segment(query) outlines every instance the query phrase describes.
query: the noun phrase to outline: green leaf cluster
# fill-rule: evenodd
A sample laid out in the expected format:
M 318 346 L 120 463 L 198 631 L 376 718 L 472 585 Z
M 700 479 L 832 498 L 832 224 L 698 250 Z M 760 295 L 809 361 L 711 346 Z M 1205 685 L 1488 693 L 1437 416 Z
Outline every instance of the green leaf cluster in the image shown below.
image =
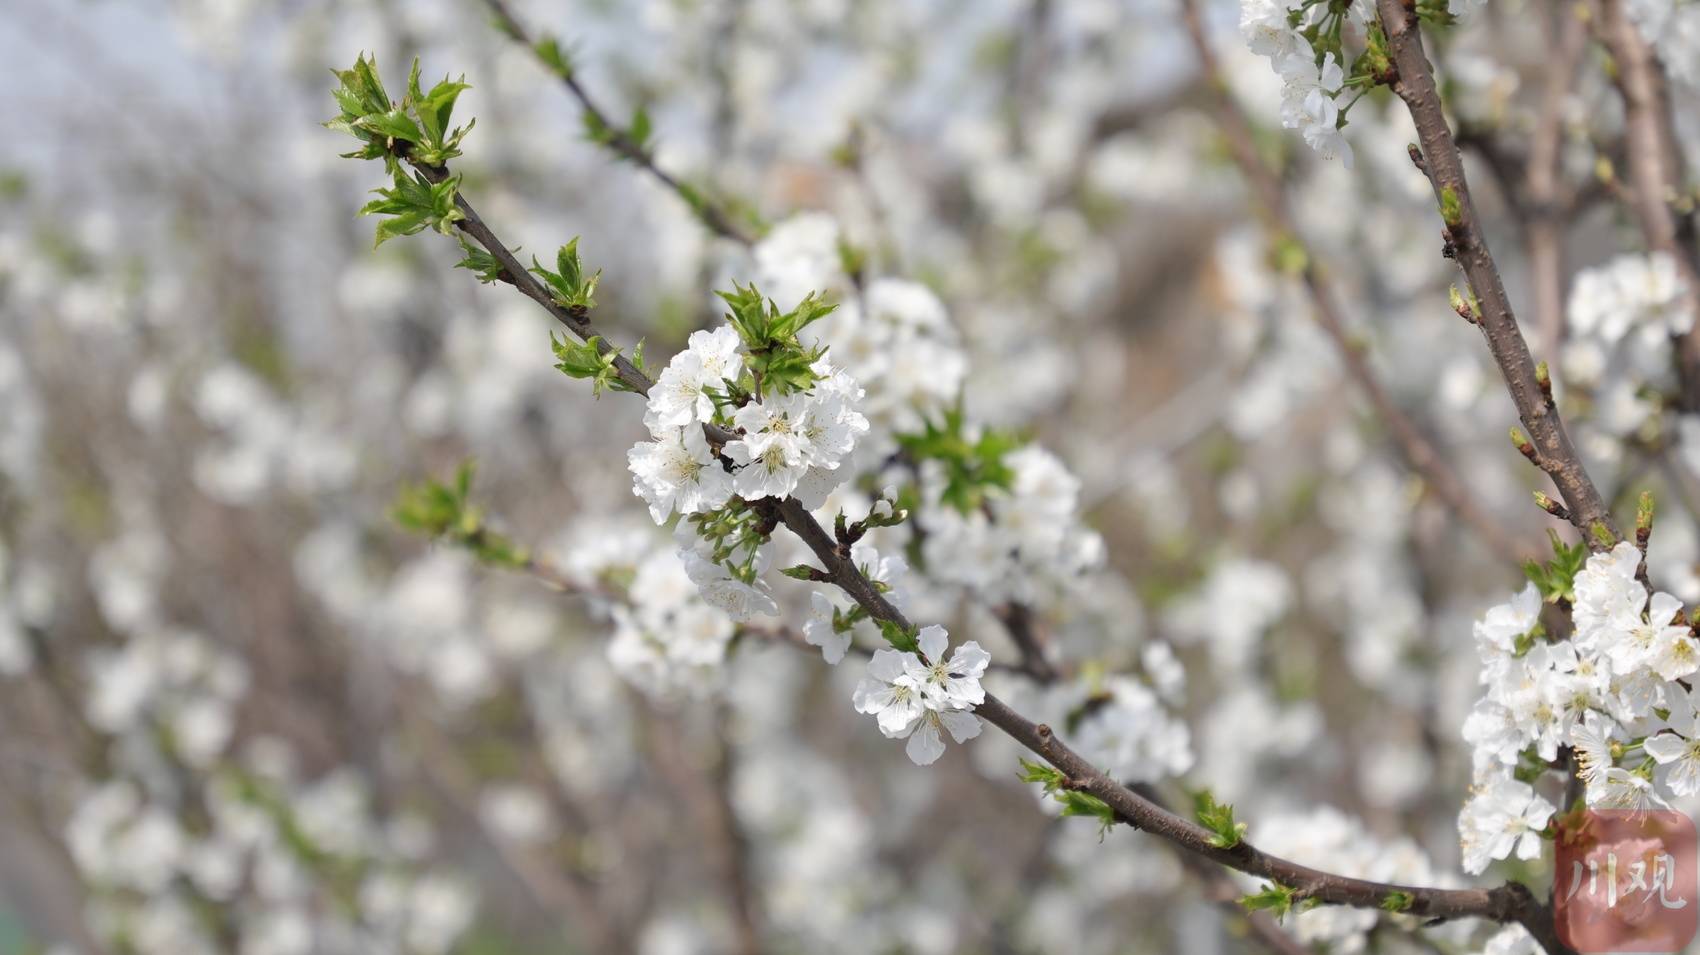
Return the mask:
M 882 635 L 891 646 L 901 652 L 918 653 L 918 629 L 913 626 L 906 627 L 901 624 L 888 620 L 879 620 L 879 625 Z
M 1061 815 L 1065 817 L 1089 817 L 1099 820 L 1101 839 L 1118 822 L 1115 810 L 1097 796 L 1069 787 L 1067 777 L 1058 769 L 1033 761 L 1021 759 L 1022 772 L 1019 778 L 1024 782 L 1040 784 L 1046 794 L 1062 805 Z
M 601 270 L 587 276 L 577 250 L 578 236 L 558 250 L 554 271 L 545 268 L 533 256 L 533 267 L 529 270 L 542 279 L 549 289 L 552 299 L 562 307 L 580 311 L 589 310 L 595 306 L 593 295 L 600 278 Z
M 363 143 L 360 149 L 344 155 L 349 158 L 384 159 L 391 173 L 395 172 L 402 157 L 435 168 L 460 155 L 460 143 L 475 125 L 475 120 L 462 127 L 451 126 L 453 111 L 460 94 L 470 87 L 463 79 L 451 80 L 446 77 L 426 91 L 421 87 L 419 59 L 414 59 L 402 103 L 394 104 L 382 84 L 373 55 L 362 54 L 351 69 L 334 71 L 340 85 L 332 91 L 340 109 L 339 115 L 323 125 L 351 134 Z
M 358 214 L 386 216 L 379 223 L 376 230 L 375 246 L 380 246 L 389 239 L 398 236 L 415 234 L 429 227 L 446 235 L 451 233 L 453 224 L 465 218 L 455 201 L 460 178 L 457 174 L 434 184 L 417 171 L 411 175 L 399 168 L 394 171 L 393 187 L 373 190 L 379 197 L 366 204 Z
M 775 525 L 762 511 L 739 498 L 733 497 L 726 506 L 711 512 L 690 515 L 687 520 L 695 526 L 696 537 L 710 545 L 709 559 L 723 567 L 735 578 L 747 584 L 754 584 L 759 573 L 758 566 L 761 546 L 769 540 Z
M 571 54 L 552 36 L 544 36 L 534 44 L 533 49 L 539 60 L 561 79 L 566 79 L 572 77 L 573 71 Z
M 994 488 L 1007 490 L 1013 482 L 1014 470 L 1005 463 L 1006 454 L 1022 446 L 1022 440 L 1012 433 L 994 429 L 984 429 L 973 437 L 967 432 L 964 414 L 960 406 L 946 411 L 941 421 L 928 421 L 921 433 L 897 435 L 898 444 L 916 460 L 936 460 L 944 465 L 946 480 L 941 499 L 966 515 L 982 506 L 987 491 Z
M 640 104 L 634 111 L 628 127 L 622 129 L 609 123 L 600 113 L 587 108 L 582 112 L 581 117 L 586 139 L 595 144 L 608 148 L 620 159 L 638 161 L 647 155 L 653 131 L 652 120 L 646 108 Z
M 464 268 L 473 272 L 481 283 L 489 284 L 501 280 L 504 270 L 502 263 L 492 254 L 481 247 L 462 238 L 461 244 L 466 257 L 456 264 L 458 268 Z
M 1524 564 L 1524 571 L 1529 580 L 1535 584 L 1548 604 L 1561 601 L 1574 602 L 1574 578 L 1585 564 L 1588 554 L 1586 545 L 1580 541 L 1574 545 L 1566 545 L 1556 532 L 1550 529 L 1548 533 L 1555 556 L 1545 564 L 1531 559 Z
M 1266 911 L 1272 913 L 1279 922 L 1296 907 L 1300 910 L 1314 907 L 1318 904 L 1315 899 L 1303 899 L 1297 889 L 1277 883 L 1265 883 L 1259 892 L 1240 898 L 1240 905 L 1249 912 Z
M 436 540 L 447 540 L 470 551 L 481 561 L 499 566 L 516 567 L 525 565 L 530 558 L 524 549 L 516 546 L 509 539 L 485 526 L 482 511 L 469 503 L 470 489 L 475 468 L 470 460 L 460 466 L 451 484 L 430 480 L 417 485 L 404 486 L 391 509 L 391 516 L 401 527 Z
M 1233 805 L 1218 803 L 1210 790 L 1206 789 L 1194 794 L 1195 816 L 1199 824 L 1211 832 L 1210 843 L 1218 849 L 1231 849 L 1242 843 L 1247 824 L 1235 821 Z
M 786 393 L 808 389 L 819 377 L 811 367 L 824 355 L 824 348 L 804 348 L 798 336 L 802 329 L 831 313 L 837 308 L 812 292 L 793 309 L 782 312 L 772 300 L 764 298 L 754 285 L 745 286 L 734 283 L 734 292 L 716 291 L 729 307 L 728 320 L 739 334 L 746 351 L 746 363 L 755 383 L 754 391 L 760 394 Z
M 565 336 L 558 338 L 552 332 L 550 338 L 552 349 L 557 360 L 556 368 L 572 378 L 592 380 L 593 394 L 599 398 L 604 389 L 620 392 L 634 392 L 634 387 L 621 378 L 617 364 L 621 351 L 618 347 L 608 346 L 600 336 L 593 336 L 585 342 L 577 342 Z M 632 364 L 641 371 L 644 370 L 643 345 L 641 341 L 634 350 Z

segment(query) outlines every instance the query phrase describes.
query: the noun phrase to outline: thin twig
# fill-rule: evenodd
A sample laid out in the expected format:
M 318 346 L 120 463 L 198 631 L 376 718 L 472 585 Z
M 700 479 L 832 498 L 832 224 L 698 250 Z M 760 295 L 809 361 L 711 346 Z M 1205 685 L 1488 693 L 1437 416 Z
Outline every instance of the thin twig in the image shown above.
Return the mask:
M 712 233 L 745 245 L 752 244 L 753 237 L 738 225 L 726 211 L 695 188 L 686 185 L 659 165 L 650 149 L 630 136 L 624 128 L 610 121 L 609 116 L 589 95 L 573 70 L 560 71 L 545 61 L 544 66 L 557 76 L 603 134 L 606 145 L 620 156 L 643 169 L 682 199 Z M 537 57 L 539 47 L 502 0 L 484 0 L 500 30 Z
M 1201 21 L 1196 0 L 1182 0 L 1182 17 L 1205 76 L 1210 105 L 1237 165 L 1254 190 L 1271 229 L 1304 249 L 1301 277 L 1313 303 L 1316 320 L 1335 347 L 1351 379 L 1369 401 L 1378 418 L 1385 424 L 1407 466 L 1418 473 L 1443 503 L 1499 557 L 1518 565 L 1527 555 L 1515 536 L 1497 519 L 1492 517 L 1430 440 L 1392 398 L 1371 367 L 1364 347 L 1351 338 L 1331 284 L 1313 253 L 1301 237 L 1280 181 L 1258 153 L 1251 125 L 1228 91 Z
M 1551 919 L 1523 884 L 1513 882 L 1491 889 L 1455 890 L 1396 885 L 1334 875 L 1264 853 L 1243 842 L 1229 850 L 1214 847 L 1209 830 L 1164 810 L 1110 778 L 1062 742 L 1048 726 L 1026 719 L 989 692 L 974 712 L 1067 775 L 1073 787 L 1096 796 L 1112 808 L 1120 821 L 1151 833 L 1179 849 L 1243 872 L 1294 888 L 1301 899 L 1377 910 L 1395 892 L 1411 896 L 1410 915 L 1447 919 L 1471 917 L 1523 924 L 1538 937 L 1552 935 Z M 796 498 L 786 498 L 775 507 L 779 520 L 813 552 L 830 582 L 856 601 L 874 619 L 913 630 L 913 625 L 857 567 L 846 544 L 841 546 Z M 457 224 L 506 263 L 512 256 L 462 196 L 456 198 L 467 218 Z M 554 305 L 540 291 L 531 296 L 565 324 L 589 322 Z M 634 368 L 635 391 L 647 393 L 649 380 Z
M 1470 196 L 1459 151 L 1450 131 L 1414 13 L 1397 0 L 1376 0 L 1396 73 L 1392 89 L 1406 104 L 1418 132 L 1422 167 L 1430 181 L 1438 204 L 1445 208 L 1457 207 L 1456 221 L 1445 225 L 1447 251 L 1455 258 L 1469 283 L 1479 313 L 1475 316 L 1535 449 L 1535 462 L 1551 477 L 1589 548 L 1609 546 L 1595 532 L 1597 528 L 1616 540 L 1622 537 L 1600 492 L 1587 473 L 1549 394 L 1538 379 L 1536 364 L 1523 337 Z

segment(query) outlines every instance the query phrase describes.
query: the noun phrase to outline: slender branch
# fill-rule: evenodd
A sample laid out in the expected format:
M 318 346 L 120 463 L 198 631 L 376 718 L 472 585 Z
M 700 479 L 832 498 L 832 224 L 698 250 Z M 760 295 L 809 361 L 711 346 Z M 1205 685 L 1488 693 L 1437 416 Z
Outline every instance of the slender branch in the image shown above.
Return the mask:
M 1122 822 L 1155 835 L 1178 848 L 1236 870 L 1274 881 L 1297 890 L 1301 898 L 1362 908 L 1380 908 L 1391 892 L 1411 895 L 1410 914 L 1445 919 L 1476 917 L 1523 924 L 1538 938 L 1552 939 L 1547 950 L 1561 953 L 1547 909 L 1521 883 L 1509 883 L 1493 889 L 1449 890 L 1394 885 L 1333 875 L 1263 853 L 1244 842 L 1230 850 L 1214 847 L 1207 829 L 1163 809 L 1100 771 L 1059 739 L 1049 726 L 1029 721 L 989 692 L 974 712 L 1067 775 L 1073 787 L 1099 798 L 1112 808 Z M 779 508 L 783 522 L 816 554 L 831 581 L 851 596 L 874 618 L 908 627 L 913 625 L 886 600 L 798 502 L 789 499 Z
M 1257 196 L 1270 228 L 1304 250 L 1301 277 L 1313 304 L 1317 322 L 1334 345 L 1348 373 L 1387 428 L 1407 466 L 1419 474 L 1448 509 L 1475 532 L 1489 549 L 1503 559 L 1519 565 L 1527 554 L 1515 537 L 1497 518 L 1491 516 L 1425 434 L 1397 404 L 1376 375 L 1361 344 L 1352 340 L 1330 281 L 1299 233 L 1282 185 L 1256 149 L 1252 126 L 1228 91 L 1199 16 L 1197 0 L 1181 0 L 1182 17 L 1204 74 L 1209 103 L 1237 165 Z
M 1477 304 L 1475 322 L 1482 330 L 1533 445 L 1535 463 L 1548 473 L 1567 505 L 1572 520 L 1592 549 L 1605 545 L 1593 531 L 1598 527 L 1614 538 L 1622 537 L 1600 492 L 1586 472 L 1547 389 L 1541 386 L 1534 360 L 1523 337 L 1470 196 L 1460 154 L 1447 122 L 1431 67 L 1424 52 L 1415 14 L 1398 0 L 1376 0 L 1397 76 L 1392 81 L 1393 90 L 1407 105 L 1421 142 L 1420 165 L 1430 180 L 1437 202 L 1444 208 L 1456 208 L 1455 221 L 1446 224 L 1447 249 L 1463 271 Z
M 1552 16 L 1557 19 L 1555 53 L 1547 65 L 1537 121 L 1530 138 L 1529 152 L 1525 168 L 1525 240 L 1533 291 L 1535 319 L 1543 347 L 1550 350 L 1558 348 L 1564 340 L 1565 276 L 1563 218 L 1577 197 L 1568 195 L 1560 178 L 1565 108 L 1585 48 L 1586 28 L 1577 8 L 1555 3 Z
M 620 948 L 621 933 L 613 926 L 590 888 L 558 873 L 555 863 L 527 847 L 496 835 L 488 835 L 487 840 L 506 868 L 514 875 L 537 908 L 544 913 L 568 913 L 575 932 L 595 951 L 608 951 Z M 403 694 L 400 710 L 405 724 L 411 731 L 416 756 L 424 772 L 451 808 L 470 821 L 477 832 L 486 830 L 478 818 L 478 781 L 432 721 L 407 701 L 409 694 Z
M 1209 830 L 1164 810 L 1103 773 L 1057 738 L 1049 726 L 1029 721 L 989 692 L 974 712 L 1067 775 L 1073 787 L 1092 794 L 1110 806 L 1122 822 L 1155 835 L 1179 849 L 1251 875 L 1269 879 L 1296 890 L 1300 899 L 1378 910 L 1392 892 L 1411 896 L 1410 914 L 1443 919 L 1473 917 L 1524 924 L 1537 938 L 1553 938 L 1553 927 L 1545 909 L 1520 882 L 1489 889 L 1450 890 L 1388 884 L 1330 874 L 1263 853 L 1243 842 L 1229 850 L 1213 846 Z M 835 540 L 796 498 L 787 498 L 773 506 L 777 518 L 815 554 L 830 583 L 840 588 L 875 619 L 911 628 L 912 624 L 854 564 L 849 544 Z M 507 265 L 512 256 L 461 196 L 456 198 L 467 218 L 458 224 Z M 554 305 L 540 291 L 530 296 L 576 332 L 579 323 L 588 329 L 588 321 Z M 633 390 L 647 393 L 649 380 L 632 368 L 640 387 Z M 1547 946 L 1550 952 L 1567 952 L 1555 940 Z
M 761 897 L 752 880 L 750 839 L 737 813 L 733 796 L 736 750 L 730 734 L 721 731 L 718 735 L 721 741 L 720 753 L 711 770 L 713 814 L 718 835 L 719 865 L 724 879 L 728 905 L 736 931 L 740 951 L 746 955 L 759 955 L 763 950 L 761 926 Z M 730 709 L 722 706 L 718 715 L 721 730 L 732 716 Z
M 1048 658 L 1046 648 L 1036 629 L 1032 609 L 1025 604 L 1013 601 L 992 609 L 993 613 L 1001 622 L 1019 652 L 1021 663 L 1020 670 L 1040 683 L 1053 683 L 1061 676 L 1057 668 Z
M 618 155 L 643 169 L 682 199 L 714 234 L 744 245 L 752 244 L 753 237 L 737 224 L 727 212 L 695 188 L 682 182 L 659 165 L 650 149 L 643 143 L 636 140 L 622 127 L 610 121 L 608 114 L 596 104 L 571 69 L 562 70 L 542 58 L 537 45 L 503 0 L 485 0 L 498 28 L 511 39 L 525 47 L 557 77 L 602 132 L 603 142 Z

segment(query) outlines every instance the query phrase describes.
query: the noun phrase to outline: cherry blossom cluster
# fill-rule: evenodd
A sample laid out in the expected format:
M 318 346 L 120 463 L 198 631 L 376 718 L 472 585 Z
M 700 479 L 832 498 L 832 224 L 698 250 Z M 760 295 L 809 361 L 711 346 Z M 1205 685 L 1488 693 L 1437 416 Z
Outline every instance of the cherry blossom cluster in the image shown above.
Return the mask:
M 926 285 L 901 277 L 877 277 L 858 287 L 845 270 L 843 251 L 846 239 L 836 219 L 824 213 L 802 213 L 776 225 L 752 250 L 758 283 L 782 305 L 798 302 L 812 291 L 825 290 L 836 296 L 838 310 L 805 332 L 808 341 L 827 349 L 834 363 L 867 389 L 859 408 L 873 426 L 871 450 L 876 456 L 890 451 L 891 435 L 918 430 L 926 420 L 937 417 L 957 401 L 968 370 L 959 335 L 939 297 Z
M 1260 849 L 1288 858 L 1295 858 L 1334 874 L 1391 884 L 1454 887 L 1460 880 L 1437 869 L 1417 842 L 1403 836 L 1385 840 L 1367 828 L 1362 821 L 1330 806 L 1321 807 L 1269 815 L 1254 824 L 1252 835 Z M 1299 942 L 1324 952 L 1357 953 L 1370 950 L 1370 934 L 1387 914 L 1339 906 L 1327 906 L 1296 911 L 1288 923 Z M 1407 916 L 1392 916 L 1399 925 L 1409 927 L 1417 922 Z M 1241 877 L 1248 890 L 1257 888 L 1256 880 Z
M 1350 169 L 1353 153 L 1341 130 L 1350 103 L 1339 38 L 1343 21 L 1361 32 L 1373 18 L 1373 6 L 1355 2 L 1341 11 L 1332 4 L 1305 0 L 1242 0 L 1239 30 L 1253 52 L 1268 58 L 1283 83 L 1281 114 L 1283 127 L 1299 130 L 1308 144 L 1326 159 L 1339 159 Z M 1319 37 L 1332 39 L 1334 48 L 1318 50 L 1312 43 Z
M 375 815 L 366 785 L 354 770 L 341 770 L 310 781 L 300 778 L 292 751 L 279 739 L 252 740 L 243 758 L 219 764 L 217 773 L 191 779 L 163 779 L 159 765 L 92 784 L 77 795 L 64 828 L 64 840 L 80 875 L 92 889 L 89 923 L 105 934 L 126 939 L 126 949 L 145 955 L 233 951 L 278 955 L 306 952 L 349 953 L 378 951 L 432 955 L 449 952 L 473 923 L 478 899 L 462 880 L 426 865 L 437 837 L 425 817 L 404 813 L 388 819 Z
M 965 511 L 942 500 L 947 484 L 944 467 L 937 461 L 922 461 L 920 471 L 922 499 L 934 503 L 925 516 L 926 536 L 923 547 L 928 566 L 939 580 L 962 587 L 990 603 L 1012 600 L 1042 606 L 1077 587 L 1086 574 L 1102 565 L 1104 549 L 1101 537 L 1079 521 L 1080 482 L 1053 453 L 1030 444 L 1005 454 L 1003 461 L 1012 474 L 1006 486 L 986 487 L 980 506 Z
M 1587 420 L 1591 426 L 1616 438 L 1630 436 L 1658 414 L 1657 394 L 1672 392 L 1677 382 L 1669 341 L 1692 328 L 1694 317 L 1684 303 L 1685 286 L 1674 260 L 1664 253 L 1622 255 L 1601 266 L 1578 272 L 1567 305 L 1570 334 L 1563 353 L 1564 381 L 1589 397 Z
M 857 711 L 875 717 L 881 733 L 891 739 L 908 739 L 905 752 L 916 765 L 930 765 L 945 752 L 944 732 L 961 744 L 979 735 L 982 726 L 971 710 L 986 698 L 980 680 L 990 662 L 990 655 L 973 640 L 959 645 L 945 658 L 949 636 L 943 626 L 933 625 L 921 628 L 916 637 L 916 650 L 906 651 L 882 647 L 874 652 L 864 677 L 855 690 L 853 701 Z
M 1695 702 L 1684 682 L 1700 669 L 1700 646 L 1677 598 L 1662 592 L 1650 592 L 1641 569 L 1644 554 L 1627 540 L 1588 558 L 1579 570 L 1564 565 L 1579 552 L 1565 551 L 1509 602 L 1491 608 L 1474 626 L 1485 691 L 1464 726 L 1464 738 L 1473 746 L 1476 786 L 1458 821 L 1466 871 L 1479 872 L 1495 859 L 1538 857 L 1542 835 L 1557 808 L 1530 784 L 1559 758 L 1561 745 L 1571 748 L 1589 807 L 1634 808 L 1666 804 L 1666 796 L 1685 797 L 1700 793 L 1700 729 Z M 1568 633 L 1549 632 L 1542 610 L 1547 602 L 1571 607 Z
M 1700 7 L 1680 0 L 1629 0 L 1625 4 L 1626 12 L 1646 41 L 1655 47 L 1664 68 L 1677 80 L 1691 87 L 1700 87 Z
M 702 566 L 705 562 L 691 548 L 681 552 L 648 526 L 608 520 L 588 520 L 573 526 L 560 545 L 566 578 L 586 592 L 606 597 L 598 602 L 614 623 L 614 635 L 606 646 L 606 658 L 616 673 L 646 693 L 659 698 L 703 695 L 719 685 L 719 678 L 736 626 L 727 612 L 712 604 L 708 596 L 724 586 L 706 578 L 724 576 Z
M 1353 150 L 1342 131 L 1349 111 L 1377 75 L 1387 69 L 1387 54 L 1378 28 L 1374 0 L 1339 3 L 1322 0 L 1240 0 L 1240 33 L 1252 52 L 1267 57 L 1282 82 L 1281 117 L 1284 128 L 1299 130 L 1306 142 L 1325 160 L 1339 159 L 1348 170 L 1353 165 Z M 1445 19 L 1460 17 L 1481 6 L 1486 0 L 1449 0 L 1442 9 Z M 1360 51 L 1354 56 L 1348 46 Z

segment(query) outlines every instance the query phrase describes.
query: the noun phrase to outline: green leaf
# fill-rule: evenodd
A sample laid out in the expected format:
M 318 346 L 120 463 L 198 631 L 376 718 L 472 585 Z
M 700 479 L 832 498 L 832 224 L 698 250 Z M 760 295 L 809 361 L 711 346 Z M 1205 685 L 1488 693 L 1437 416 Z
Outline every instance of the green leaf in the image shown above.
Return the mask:
M 621 350 L 607 345 L 600 336 L 593 336 L 586 342 L 576 342 L 564 336 L 559 340 L 551 333 L 551 345 L 558 362 L 555 367 L 570 377 L 592 380 L 594 396 L 599 397 L 605 388 L 615 391 L 634 391 L 632 387 L 621 378 L 616 364 Z
M 1452 186 L 1444 186 L 1441 191 L 1440 200 L 1440 206 L 1443 222 L 1450 228 L 1458 228 L 1462 223 L 1462 215 L 1461 202 L 1457 192 Z
M 1091 794 L 1079 790 L 1063 789 L 1052 795 L 1062 806 L 1061 815 L 1065 817 L 1085 816 L 1098 819 L 1100 826 L 1101 840 L 1117 822 L 1114 810 L 1106 803 Z
M 482 562 L 498 566 L 523 566 L 530 557 L 506 537 L 485 527 L 481 512 L 468 504 L 474 466 L 470 459 L 460 466 L 451 485 L 429 480 L 417 485 L 403 486 L 391 508 L 392 519 L 403 528 L 423 535 L 434 540 L 443 539 L 466 549 Z
M 373 129 L 371 124 L 388 125 L 383 118 L 392 111 L 392 104 L 378 77 L 374 58 L 362 53 L 349 70 L 332 70 L 340 83 L 332 92 L 339 108 L 338 116 L 324 123 L 325 127 L 348 133 L 361 141 L 363 148 L 343 155 L 349 158 L 384 159 L 389 170 L 394 172 L 399 163 L 389 147 L 391 134 Z
M 1574 545 L 1566 545 L 1556 532 L 1549 528 L 1549 537 L 1554 555 L 1553 559 L 1543 564 L 1533 560 L 1527 561 L 1524 566 L 1525 574 L 1543 595 L 1546 602 L 1555 604 L 1561 600 L 1574 602 L 1574 579 L 1586 563 L 1588 553 L 1586 544 L 1580 541 Z
M 571 76 L 573 71 L 570 55 L 560 45 L 555 37 L 546 35 L 535 43 L 534 52 L 543 63 L 559 77 L 564 79 Z
M 380 135 L 415 143 L 423 141 L 424 137 L 416 123 L 402 109 L 396 109 L 380 114 L 369 114 L 356 121 L 356 125 Z
M 468 269 L 476 274 L 480 282 L 488 284 L 500 280 L 503 274 L 503 265 L 495 256 L 484 249 L 462 238 L 461 244 L 466 257 L 457 263 L 457 267 Z
M 837 308 L 811 292 L 793 310 L 781 312 L 771 299 L 765 299 L 754 285 L 744 286 L 734 282 L 734 290 L 715 292 L 730 306 L 726 319 L 738 333 L 746 351 L 746 365 L 761 394 L 794 392 L 807 389 L 820 377 L 812 368 L 824 354 L 824 349 L 805 347 L 797 336 L 800 331 Z
M 1211 831 L 1210 843 L 1217 848 L 1230 849 L 1240 845 L 1248 825 L 1235 821 L 1233 806 L 1217 803 L 1212 793 L 1207 789 L 1194 794 L 1195 815 L 1200 825 Z
M 451 129 L 450 123 L 456 99 L 468 86 L 463 80 L 444 79 L 428 92 L 421 91 L 418 58 L 413 61 L 407 84 L 407 94 L 399 105 L 392 103 L 379 78 L 374 58 L 362 54 L 350 70 L 333 71 L 340 83 L 333 93 L 339 107 L 339 115 L 323 125 L 349 133 L 362 141 L 362 149 L 344 155 L 354 158 L 383 158 L 389 171 L 395 173 L 403 156 L 416 163 L 436 167 L 461 154 L 458 146 L 476 123 Z
M 1382 910 L 1394 913 L 1401 913 L 1410 909 L 1415 900 L 1413 895 L 1403 891 L 1396 890 L 1388 892 L 1379 906 Z
M 556 272 L 544 267 L 533 258 L 533 266 L 530 271 L 538 275 L 550 289 L 552 299 L 563 307 L 573 309 L 591 309 L 595 304 L 593 296 L 601 274 L 600 270 L 586 278 L 577 250 L 578 236 L 557 251 Z
M 1298 890 L 1276 883 L 1265 883 L 1259 892 L 1240 898 L 1240 905 L 1249 912 L 1270 911 L 1279 922 L 1291 911 L 1298 900 Z
M 903 652 L 918 652 L 918 629 L 912 626 L 905 627 L 895 622 L 887 620 L 880 620 L 879 625 L 883 636 L 892 647 Z
M 414 234 L 428 227 L 449 235 L 454 223 L 465 218 L 454 201 L 460 177 L 452 176 L 438 183 L 433 183 L 417 172 L 411 177 L 397 168 L 392 188 L 374 190 L 380 197 L 368 203 L 360 211 L 359 215 L 380 215 L 390 217 L 379 223 L 376 235 L 376 246 L 396 236 Z
M 897 434 L 899 445 L 916 460 L 933 460 L 944 464 L 946 480 L 940 499 L 965 515 L 980 508 L 988 491 L 995 489 L 1007 489 L 1013 484 L 1014 472 L 1006 463 L 1006 455 L 1022 446 L 1022 439 L 1010 432 L 988 429 L 971 436 L 962 410 L 960 406 L 947 410 L 939 421 L 927 421 L 919 434 Z
M 801 581 L 820 581 L 826 578 L 825 572 L 812 566 L 800 564 L 786 568 L 781 571 L 782 575 Z
M 634 112 L 630 127 L 627 132 L 627 138 L 631 145 L 640 150 L 646 150 L 652 131 L 652 123 L 646 108 L 639 106 Z
M 582 122 L 587 140 L 593 143 L 606 146 L 612 143 L 615 138 L 615 133 L 596 111 L 587 108 L 582 113 Z
M 1024 782 L 1041 784 L 1045 795 L 1053 795 L 1065 785 L 1066 777 L 1061 771 L 1047 765 L 1021 758 L 1019 762 L 1023 770 L 1019 778 Z

